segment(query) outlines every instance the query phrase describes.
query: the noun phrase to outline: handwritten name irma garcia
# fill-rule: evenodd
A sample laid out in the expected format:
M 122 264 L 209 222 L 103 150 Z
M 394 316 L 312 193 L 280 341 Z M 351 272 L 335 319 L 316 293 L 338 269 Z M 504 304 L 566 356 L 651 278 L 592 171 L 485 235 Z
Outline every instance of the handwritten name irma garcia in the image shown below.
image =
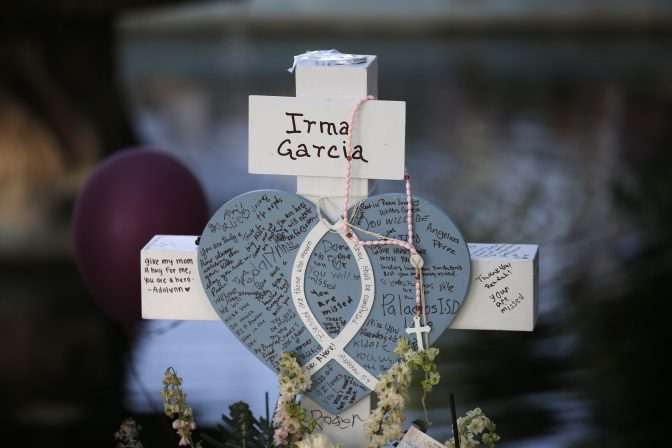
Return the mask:
M 316 144 L 308 145 L 304 143 L 299 143 L 293 142 L 291 138 L 284 139 L 277 147 L 277 154 L 283 157 L 288 157 L 293 160 L 312 157 L 337 159 L 347 157 L 347 141 L 349 129 L 349 124 L 345 120 L 338 123 L 327 121 L 322 121 L 312 120 L 305 118 L 303 113 L 291 112 L 284 113 L 288 118 L 288 126 L 285 132 L 287 134 L 319 134 L 328 138 L 332 136 L 330 144 Z M 364 148 L 360 145 L 354 145 L 351 154 L 352 159 L 368 163 L 368 161 L 364 156 Z M 340 140 L 338 144 L 333 144 L 334 139 Z

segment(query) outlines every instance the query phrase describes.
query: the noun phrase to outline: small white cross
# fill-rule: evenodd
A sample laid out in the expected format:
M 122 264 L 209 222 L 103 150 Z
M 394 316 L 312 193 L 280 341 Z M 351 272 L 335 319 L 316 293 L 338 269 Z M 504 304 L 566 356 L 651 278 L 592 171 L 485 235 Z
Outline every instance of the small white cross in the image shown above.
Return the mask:
M 415 333 L 417 340 L 418 351 L 421 351 L 425 349 L 423 339 L 422 333 L 429 333 L 431 329 L 430 326 L 424 325 L 426 326 L 420 326 L 420 317 L 416 315 L 414 318 L 414 327 L 406 328 L 406 331 L 409 335 Z

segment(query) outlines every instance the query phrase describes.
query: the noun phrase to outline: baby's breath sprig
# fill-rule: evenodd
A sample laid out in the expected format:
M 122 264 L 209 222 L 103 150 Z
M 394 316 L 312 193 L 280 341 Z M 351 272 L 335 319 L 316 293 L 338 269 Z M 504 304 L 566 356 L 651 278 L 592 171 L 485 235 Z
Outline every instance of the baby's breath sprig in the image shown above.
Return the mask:
M 496 426 L 494 422 L 484 414 L 479 407 L 467 412 L 466 416 L 457 419 L 458 432 L 460 439 L 460 448 L 474 448 L 483 445 L 489 448 L 494 448 L 496 442 L 500 440 L 500 436 L 495 432 Z M 448 448 L 455 448 L 455 442 L 454 438 L 444 442 Z M 477 437 L 482 434 L 480 441 Z
M 365 424 L 366 435 L 371 439 L 367 448 L 378 448 L 386 446 L 391 442 L 402 439 L 404 433 L 402 425 L 405 420 L 405 410 L 411 384 L 413 371 L 421 368 L 425 374 L 425 378 L 421 383 L 423 391 L 422 403 L 427 419 L 427 411 L 425 405 L 426 394 L 439 382 L 440 378 L 434 360 L 438 354 L 438 349 L 431 347 L 421 351 L 416 351 L 409 343 L 407 337 L 402 337 L 393 353 L 401 357 L 381 377 L 375 389 L 378 396 L 378 406 L 371 413 Z
M 141 430 L 141 426 L 137 424 L 133 418 L 128 418 L 121 423 L 118 431 L 114 435 L 115 439 L 117 442 L 117 448 L 143 448 L 143 445 L 139 439 Z
M 273 420 L 276 425 L 274 436 L 274 443 L 279 446 L 292 446 L 302 439 L 303 435 L 312 433 L 318 423 L 313 419 L 308 419 L 305 411 L 296 400 L 298 395 L 303 393 L 311 387 L 311 382 L 309 376 L 299 364 L 296 355 L 284 352 L 281 356 L 279 377 L 280 395 Z
M 175 419 L 171 425 L 176 431 L 180 437 L 178 446 L 190 446 L 194 448 L 201 446 L 200 442 L 194 445 L 191 432 L 196 429 L 192 408 L 188 406 L 186 401 L 187 395 L 181 390 L 182 378 L 178 377 L 175 370 L 170 366 L 164 374 L 163 383 L 164 386 L 161 395 L 164 400 L 164 411 L 167 416 Z

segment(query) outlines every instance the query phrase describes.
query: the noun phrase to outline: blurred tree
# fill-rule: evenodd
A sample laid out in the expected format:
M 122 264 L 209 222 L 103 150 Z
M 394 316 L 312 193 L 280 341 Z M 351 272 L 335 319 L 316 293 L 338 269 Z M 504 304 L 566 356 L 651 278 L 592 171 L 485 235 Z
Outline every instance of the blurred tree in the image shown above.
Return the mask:
M 637 447 L 666 445 L 668 438 L 665 423 L 671 415 L 668 403 L 670 370 L 668 361 L 667 332 L 672 311 L 672 296 L 668 287 L 672 274 L 672 236 L 669 219 L 672 214 L 672 130 L 669 125 L 672 121 L 672 96 L 658 83 L 641 83 L 627 98 L 622 127 L 621 169 L 612 178 L 612 191 L 618 213 L 631 224 L 630 232 L 622 234 L 610 242 L 612 254 L 620 261 L 615 268 L 598 276 L 590 270 L 574 284 L 570 295 L 581 340 L 575 359 L 577 367 L 591 369 L 591 375 L 585 375 L 580 383 L 582 392 L 592 403 L 591 419 L 596 430 L 595 438 L 577 446 Z
M 127 334 L 103 316 L 84 287 L 70 255 L 70 218 L 75 192 L 88 172 L 102 156 L 136 142 L 116 78 L 114 18 L 123 8 L 161 3 L 157 1 L 25 1 L 4 2 L 0 8 L 0 355 L 4 361 L 0 363 L 0 416 L 5 424 L 2 446 L 17 442 L 24 446 L 112 446 L 114 431 L 126 413 L 122 408 L 124 377 L 123 353 L 128 349 Z

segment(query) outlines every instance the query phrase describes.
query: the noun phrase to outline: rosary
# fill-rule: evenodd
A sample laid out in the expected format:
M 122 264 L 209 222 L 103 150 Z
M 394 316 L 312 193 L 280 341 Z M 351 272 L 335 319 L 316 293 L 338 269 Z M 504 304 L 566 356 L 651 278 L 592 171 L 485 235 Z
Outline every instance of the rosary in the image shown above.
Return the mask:
M 365 102 L 376 99 L 372 96 L 368 96 L 358 100 L 349 118 L 348 140 L 346 161 L 345 188 L 342 219 L 344 227 L 347 231 L 346 237 L 352 240 L 356 245 L 369 246 L 396 245 L 409 251 L 411 264 L 415 270 L 415 304 L 414 326 L 406 329 L 407 334 L 416 334 L 418 351 L 424 350 L 428 345 L 428 335 L 430 327 L 427 323 L 422 269 L 424 262 L 413 244 L 413 226 L 412 197 L 409 174 L 406 168 L 404 176 L 407 202 L 407 224 L 408 232 L 406 241 L 386 237 L 382 235 L 359 228 L 349 222 L 348 207 L 350 193 L 352 153 L 352 140 L 354 124 L 357 111 Z M 380 239 L 363 241 L 356 234 L 351 231 L 352 228 Z

